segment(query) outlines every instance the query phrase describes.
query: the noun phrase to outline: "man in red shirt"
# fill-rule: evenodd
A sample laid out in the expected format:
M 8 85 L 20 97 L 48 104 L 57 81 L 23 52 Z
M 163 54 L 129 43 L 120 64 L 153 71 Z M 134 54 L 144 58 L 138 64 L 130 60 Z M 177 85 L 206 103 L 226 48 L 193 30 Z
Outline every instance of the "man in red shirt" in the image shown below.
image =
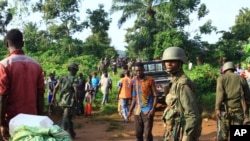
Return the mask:
M 25 55 L 22 49 L 24 43 L 23 38 L 23 34 L 17 29 L 11 29 L 7 34 L 5 39 L 7 48 L 9 53 L 8 57 L 4 59 L 0 62 L 0 114 L 1 118 L 0 119 L 1 135 L 4 140 L 8 140 L 8 127 L 10 119 L 14 117 L 20 113 L 36 115 L 42 115 L 44 106 L 44 91 L 45 91 L 43 70 L 38 62 L 34 60 L 30 57 Z

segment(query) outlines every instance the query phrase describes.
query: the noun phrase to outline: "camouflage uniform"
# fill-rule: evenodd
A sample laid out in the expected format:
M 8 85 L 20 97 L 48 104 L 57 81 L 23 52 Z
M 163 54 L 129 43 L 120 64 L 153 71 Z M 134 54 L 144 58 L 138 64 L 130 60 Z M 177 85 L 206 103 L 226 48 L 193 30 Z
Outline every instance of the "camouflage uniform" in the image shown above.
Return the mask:
M 248 96 L 249 98 L 249 94 L 250 94 L 248 85 L 245 79 L 239 76 L 232 71 L 228 72 L 223 68 L 224 73 L 223 75 L 219 76 L 217 80 L 216 97 L 215 110 L 219 110 L 220 114 L 218 117 L 217 133 L 217 137 L 218 141 L 225 141 L 229 140 L 229 135 L 230 125 L 241 125 L 243 124 L 244 116 L 243 107 L 242 109 L 241 101 L 242 95 Z M 227 65 L 226 62 L 223 67 Z M 232 68 L 227 68 L 230 69 L 234 69 Z
M 185 53 L 183 49 L 179 47 L 170 47 L 164 50 L 162 60 L 166 68 L 166 72 L 170 74 L 171 78 L 170 86 L 169 92 L 166 97 L 166 102 L 167 106 L 162 117 L 164 122 L 165 129 L 165 133 L 164 140 L 167 141 L 173 140 L 176 141 L 198 141 L 199 137 L 201 133 L 201 122 L 202 124 L 201 115 L 201 110 L 198 106 L 197 100 L 194 91 L 194 85 L 192 81 L 184 74 L 182 67 L 183 64 L 187 62 L 187 58 Z
M 57 84 L 53 92 L 53 102 L 56 97 L 56 95 L 55 95 L 58 89 L 59 89 L 59 100 L 58 104 L 63 110 L 63 115 L 62 119 L 61 126 L 65 131 L 69 131 L 70 135 L 74 138 L 76 135 L 73 128 L 73 121 L 72 121 L 77 100 L 77 88 L 79 84 L 78 80 L 75 76 L 75 75 L 78 70 L 78 65 L 74 63 L 73 63 L 69 65 L 68 69 L 70 72 L 70 74 L 66 75 L 62 75 L 59 79 Z
M 164 125 L 166 129 L 164 141 L 168 141 L 172 140 L 176 141 L 180 141 L 184 135 L 189 138 L 188 141 L 197 141 L 201 133 L 201 111 L 198 107 L 194 92 L 194 85 L 188 77 L 181 71 L 176 74 L 176 75 L 171 81 L 171 86 L 168 94 L 166 97 L 167 108 L 165 110 L 163 115 Z

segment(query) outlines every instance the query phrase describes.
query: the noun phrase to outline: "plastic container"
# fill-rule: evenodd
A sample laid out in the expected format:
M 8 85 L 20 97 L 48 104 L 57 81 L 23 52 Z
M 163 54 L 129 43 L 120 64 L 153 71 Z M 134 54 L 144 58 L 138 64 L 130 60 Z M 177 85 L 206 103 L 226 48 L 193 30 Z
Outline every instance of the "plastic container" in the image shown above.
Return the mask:
M 46 128 L 50 128 L 54 124 L 52 120 L 47 116 L 30 115 L 28 114 L 18 114 L 18 115 L 11 119 L 9 123 L 9 131 L 10 135 L 12 135 L 15 129 L 22 125 L 29 126 L 41 127 Z

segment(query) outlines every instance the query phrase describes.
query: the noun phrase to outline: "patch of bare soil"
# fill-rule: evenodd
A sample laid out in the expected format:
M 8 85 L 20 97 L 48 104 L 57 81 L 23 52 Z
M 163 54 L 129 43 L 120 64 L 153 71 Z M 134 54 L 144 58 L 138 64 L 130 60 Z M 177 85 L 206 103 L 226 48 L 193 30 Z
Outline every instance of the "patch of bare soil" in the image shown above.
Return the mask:
M 74 118 L 74 125 L 77 135 L 74 141 L 129 141 L 134 141 L 135 139 L 135 135 L 133 121 L 133 117 L 129 123 L 124 123 L 122 119 L 119 115 L 117 112 L 117 114 L 109 115 L 104 118 L 102 121 L 100 117 L 99 119 L 94 113 L 92 118 L 88 117 L 80 116 Z M 216 121 L 208 119 L 203 119 L 202 128 L 202 134 L 200 138 L 200 141 L 215 141 L 216 131 Z M 163 125 L 161 118 L 163 112 L 163 108 L 162 106 L 158 106 L 156 114 L 154 118 L 153 134 L 154 138 L 155 141 L 163 141 L 164 128 Z M 51 117 L 55 122 L 56 123 L 60 125 L 60 119 L 53 117 Z

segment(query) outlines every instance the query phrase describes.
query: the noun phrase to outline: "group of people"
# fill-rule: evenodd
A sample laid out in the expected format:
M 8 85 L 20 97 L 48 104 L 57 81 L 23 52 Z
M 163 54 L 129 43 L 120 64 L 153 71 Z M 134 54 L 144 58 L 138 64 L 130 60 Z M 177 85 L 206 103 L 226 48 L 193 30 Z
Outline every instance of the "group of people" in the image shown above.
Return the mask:
M 1 140 L 7 141 L 10 137 L 9 130 L 9 124 L 10 120 L 16 116 L 21 113 L 25 114 L 36 115 L 45 115 L 44 110 L 44 103 L 45 97 L 44 95 L 46 87 L 48 85 L 48 103 L 55 103 L 57 97 L 56 95 L 59 90 L 59 96 L 58 105 L 63 109 L 63 113 L 61 125 L 62 129 L 66 130 L 73 139 L 76 135 L 73 126 L 72 118 L 75 111 L 74 107 L 78 104 L 82 104 L 83 99 L 87 99 L 85 101 L 91 105 L 91 102 L 95 100 L 96 92 L 97 92 L 96 87 L 101 86 L 101 87 L 107 82 L 101 79 L 97 86 L 93 83 L 95 79 L 96 73 L 88 77 L 88 80 L 85 84 L 83 77 L 81 73 L 79 73 L 79 78 L 75 77 L 78 71 L 78 64 L 74 63 L 69 64 L 67 69 L 70 73 L 60 76 L 57 80 L 55 76 L 55 72 L 49 73 L 49 78 L 46 85 L 46 78 L 44 77 L 45 73 L 42 68 L 40 64 L 32 58 L 26 55 L 22 48 L 24 47 L 23 33 L 18 29 L 12 29 L 7 32 L 5 39 L 5 44 L 9 54 L 6 58 L 0 61 L 0 128 Z M 84 112 L 83 111 L 83 105 L 79 105 L 80 111 Z M 104 102 L 107 102 L 107 98 L 105 98 Z M 49 110 L 53 113 L 53 108 Z M 105 79 L 108 76 L 104 75 Z
M 73 127 L 73 122 L 72 120 L 74 115 L 84 115 L 90 117 L 92 116 L 92 103 L 95 102 L 99 86 L 100 87 L 103 94 L 103 99 L 101 104 L 103 105 L 108 102 L 109 89 L 111 89 L 112 83 L 111 79 L 109 78 L 107 73 L 104 73 L 101 79 L 100 80 L 97 76 L 97 72 L 93 72 L 92 75 L 88 75 L 86 83 L 81 72 L 79 75 L 77 79 L 76 75 L 79 69 L 78 64 L 74 63 L 70 63 L 68 67 L 69 74 L 60 76 L 56 83 L 51 91 L 49 90 L 48 98 L 53 105 L 54 103 L 55 105 L 57 96 L 56 96 L 58 89 L 59 91 L 59 99 L 57 103 L 63 109 L 63 113 L 61 126 L 64 130 L 69 131 L 70 134 L 72 138 L 75 138 L 76 134 Z M 50 100 L 50 94 L 52 90 L 52 99 Z
M 21 113 L 36 115 L 44 115 L 44 101 L 45 83 L 43 70 L 39 63 L 30 57 L 25 55 L 22 49 L 24 44 L 22 31 L 16 29 L 11 29 L 7 34 L 5 39 L 6 46 L 9 52 L 9 56 L 0 61 L 0 124 L 1 138 L 4 140 L 8 140 L 10 136 L 8 131 L 10 119 Z M 164 113 L 168 113 L 169 109 L 173 108 L 176 112 L 174 115 L 175 119 L 171 120 L 165 117 L 166 124 L 168 124 L 168 128 L 165 139 L 173 137 L 180 140 L 193 141 L 198 140 L 200 128 L 201 118 L 195 101 L 192 82 L 184 73 L 182 69 L 183 63 L 186 63 L 186 57 L 184 52 L 181 48 L 175 47 L 169 47 L 163 54 L 163 62 L 167 72 L 172 76 L 171 86 L 169 93 L 172 97 L 167 96 L 167 102 L 171 101 Z M 157 91 L 155 86 L 155 82 L 153 78 L 144 74 L 144 68 L 143 63 L 137 62 L 134 66 L 135 77 L 131 79 L 129 70 L 125 73 L 125 77 L 121 79 L 119 86 L 119 98 L 122 104 L 122 115 L 125 121 L 128 122 L 133 114 L 137 141 L 142 141 L 145 139 L 149 141 L 153 140 L 152 130 L 153 126 L 153 120 L 156 108 L 157 100 Z M 59 91 L 59 96 L 58 104 L 63 110 L 63 114 L 61 123 L 61 127 L 70 134 L 73 139 L 76 135 L 73 126 L 72 120 L 76 101 L 82 101 L 82 97 L 78 95 L 79 84 L 83 86 L 83 80 L 77 78 L 76 75 L 79 69 L 77 63 L 70 63 L 67 68 L 69 73 L 61 76 L 56 80 L 54 72 L 50 74 L 49 87 L 49 102 L 54 103 L 57 101 L 57 92 Z M 85 84 L 85 98 L 88 103 L 95 101 L 96 94 L 100 86 L 103 96 L 102 104 L 108 103 L 108 89 L 112 88 L 112 81 L 106 72 L 100 80 L 97 76 L 97 72 L 92 75 L 88 75 L 88 80 Z M 178 125 L 179 132 L 172 132 Z M 130 106 L 128 108 L 128 100 L 132 98 Z M 82 77 L 80 73 L 79 77 Z
M 168 90 L 169 90 L 165 100 L 167 105 L 162 117 L 165 129 L 164 141 L 168 141 L 172 140 L 177 141 L 198 141 L 202 130 L 202 109 L 198 103 L 195 93 L 195 85 L 185 74 L 182 68 L 183 64 L 187 62 L 187 58 L 183 49 L 176 47 L 169 47 L 163 52 L 162 60 L 166 70 L 166 72 L 170 74 L 171 78 Z M 250 93 L 248 82 L 250 78 L 248 74 L 250 71 L 250 64 L 247 70 L 242 69 L 239 64 L 235 66 L 231 61 L 225 62 L 222 68 L 222 74 L 217 78 L 215 109 L 215 114 L 217 118 L 217 135 L 216 139 L 219 141 L 225 141 L 230 140 L 230 125 L 250 125 L 249 115 Z M 153 124 L 153 118 L 157 101 L 157 93 L 153 79 L 144 75 L 143 70 L 143 64 L 139 62 L 135 64 L 134 69 L 136 76 L 131 79 L 126 71 L 126 77 L 122 77 L 118 84 L 119 88 L 118 93 L 121 103 L 122 116 L 125 122 L 131 117 L 132 113 L 134 114 L 134 120 L 136 136 L 136 140 L 141 141 L 145 140 L 149 141 L 153 140 L 152 130 Z M 132 101 L 130 107 L 127 109 L 127 102 L 132 95 Z
M 201 110 L 198 105 L 195 94 L 195 87 L 193 83 L 185 74 L 182 68 L 183 64 L 187 62 L 187 58 L 185 54 L 184 50 L 178 47 L 169 47 L 164 51 L 162 59 L 165 68 L 167 73 L 169 73 L 172 78 L 169 87 L 169 91 L 167 95 L 166 100 L 167 106 L 162 117 L 166 128 L 165 133 L 164 140 L 167 141 L 173 140 L 178 141 L 198 141 L 199 137 L 201 133 Z M 150 76 L 146 76 L 144 73 L 144 66 L 142 62 L 137 62 L 133 65 L 133 69 L 135 76 L 130 78 L 130 71 L 128 70 L 124 71 L 124 75 L 121 78 L 118 83 L 118 97 L 121 104 L 121 111 L 124 122 L 128 122 L 133 114 L 134 119 L 135 135 L 137 141 L 153 141 L 153 135 L 152 133 L 154 117 L 156 109 L 158 92 L 157 92 L 154 78 Z M 128 107 L 128 101 L 132 99 L 131 103 Z
M 8 131 L 10 119 L 21 113 L 36 115 L 44 115 L 44 97 L 45 87 L 43 70 L 39 63 L 30 57 L 26 56 L 22 48 L 24 44 L 22 32 L 17 29 L 11 29 L 7 34 L 5 40 L 6 46 L 9 52 L 8 56 L 0 62 L 0 130 L 2 140 L 8 140 L 10 136 Z M 165 130 L 164 140 L 187 141 L 198 141 L 201 134 L 201 110 L 196 100 L 195 85 L 183 71 L 183 64 L 187 62 L 187 58 L 183 49 L 179 47 L 169 47 L 163 52 L 162 61 L 167 73 L 171 76 L 166 102 L 167 105 L 162 118 L 164 122 Z M 136 140 L 141 141 L 145 140 L 149 141 L 153 140 L 152 130 L 157 101 L 157 91 L 155 85 L 155 81 L 152 77 L 144 75 L 144 65 L 140 62 L 136 62 L 133 69 L 135 76 L 131 78 L 129 70 L 124 71 L 124 77 L 121 77 L 118 84 L 118 97 L 121 104 L 122 115 L 124 122 L 128 122 L 133 114 L 135 128 Z M 88 80 L 85 82 L 81 73 L 79 73 L 79 79 L 76 75 L 79 69 L 77 63 L 72 63 L 67 66 L 69 73 L 61 76 L 56 80 L 54 71 L 50 74 L 49 85 L 48 100 L 51 104 L 56 102 L 58 89 L 59 91 L 59 98 L 58 105 L 63 108 L 63 114 L 61 126 L 66 132 L 67 130 L 73 139 L 76 135 L 73 126 L 72 118 L 73 118 L 75 104 L 80 104 L 79 106 L 83 113 L 84 108 L 82 104 L 84 100 L 87 102 L 87 107 L 91 109 L 91 104 L 96 98 L 98 87 L 101 87 L 101 91 L 103 95 L 102 105 L 108 102 L 109 89 L 112 89 L 112 81 L 107 72 L 99 79 L 96 72 L 88 76 Z M 234 125 L 249 124 L 248 115 L 249 117 L 248 107 L 250 100 L 250 90 L 246 79 L 248 76 L 242 72 L 240 76 L 235 72 L 236 68 L 232 62 L 225 62 L 222 69 L 222 74 L 217 80 L 215 111 L 218 121 L 218 134 L 217 139 L 220 141 L 228 140 L 229 126 Z M 130 105 L 127 103 L 132 99 Z

